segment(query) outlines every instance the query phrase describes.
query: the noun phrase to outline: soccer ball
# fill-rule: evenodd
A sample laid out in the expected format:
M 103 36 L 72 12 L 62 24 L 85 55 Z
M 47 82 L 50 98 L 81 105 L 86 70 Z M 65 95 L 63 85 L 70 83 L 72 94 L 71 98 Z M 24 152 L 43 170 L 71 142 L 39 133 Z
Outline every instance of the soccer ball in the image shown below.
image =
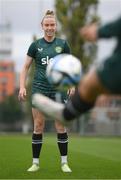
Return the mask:
M 81 63 L 78 58 L 70 54 L 62 54 L 55 56 L 52 61 L 48 64 L 46 71 L 47 77 L 49 82 L 54 85 L 58 88 L 61 89 L 65 89 L 78 84 L 80 80 L 82 73 L 82 67 Z

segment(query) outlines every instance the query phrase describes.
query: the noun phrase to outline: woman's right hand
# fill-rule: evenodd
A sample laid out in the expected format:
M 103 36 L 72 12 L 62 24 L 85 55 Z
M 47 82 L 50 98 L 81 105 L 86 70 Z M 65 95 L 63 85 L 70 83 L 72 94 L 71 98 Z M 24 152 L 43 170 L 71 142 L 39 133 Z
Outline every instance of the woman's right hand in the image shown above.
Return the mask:
M 19 102 L 21 100 L 25 101 L 26 99 L 26 94 L 27 96 L 26 89 L 27 88 L 20 88 L 18 96 Z

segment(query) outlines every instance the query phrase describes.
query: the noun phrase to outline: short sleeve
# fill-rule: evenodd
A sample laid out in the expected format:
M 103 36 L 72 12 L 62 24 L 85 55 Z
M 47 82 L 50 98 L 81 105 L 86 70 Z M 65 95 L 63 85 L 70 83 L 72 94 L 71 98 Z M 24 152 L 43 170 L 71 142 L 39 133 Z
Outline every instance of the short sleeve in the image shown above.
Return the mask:
M 70 54 L 71 53 L 70 50 L 69 43 L 68 45 L 67 41 L 65 41 L 64 48 L 64 53 Z
M 35 58 L 36 54 L 36 46 L 34 41 L 30 46 L 28 50 L 27 55 L 33 58 Z
M 121 36 L 121 17 L 116 20 L 112 22 L 100 27 L 98 30 L 98 37 L 101 38 L 108 38 L 112 37 Z

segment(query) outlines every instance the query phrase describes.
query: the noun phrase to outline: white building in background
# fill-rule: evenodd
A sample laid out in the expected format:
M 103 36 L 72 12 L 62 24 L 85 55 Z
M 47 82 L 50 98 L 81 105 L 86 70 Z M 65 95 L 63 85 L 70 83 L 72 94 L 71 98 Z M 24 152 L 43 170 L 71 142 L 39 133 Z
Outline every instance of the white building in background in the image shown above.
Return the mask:
M 8 23 L 4 24 L 0 24 L 0 60 L 12 60 L 12 48 L 13 42 L 11 29 L 11 25 Z

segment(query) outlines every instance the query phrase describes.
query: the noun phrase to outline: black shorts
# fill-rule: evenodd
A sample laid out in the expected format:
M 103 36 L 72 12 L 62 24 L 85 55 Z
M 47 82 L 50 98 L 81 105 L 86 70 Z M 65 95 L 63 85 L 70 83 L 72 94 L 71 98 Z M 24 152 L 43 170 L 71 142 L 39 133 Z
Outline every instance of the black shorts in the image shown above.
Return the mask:
M 106 87 L 111 93 L 116 94 L 121 94 L 121 54 L 113 54 L 112 56 L 106 59 L 107 60 L 103 62 L 97 69 L 97 73 L 100 80 L 104 87 Z
M 64 103 L 66 103 L 68 98 L 67 92 L 57 92 L 54 94 L 47 94 L 46 96 L 53 100 L 57 102 Z
M 68 97 L 67 92 L 57 92 L 55 93 L 51 94 L 53 93 L 50 94 L 46 93 L 48 94 L 44 93 L 42 94 L 57 102 L 59 102 L 64 104 L 68 101 L 69 95 Z M 32 98 L 31 101 L 31 106 L 34 107 L 32 103 Z M 33 94 L 32 93 L 32 95 L 33 95 Z

